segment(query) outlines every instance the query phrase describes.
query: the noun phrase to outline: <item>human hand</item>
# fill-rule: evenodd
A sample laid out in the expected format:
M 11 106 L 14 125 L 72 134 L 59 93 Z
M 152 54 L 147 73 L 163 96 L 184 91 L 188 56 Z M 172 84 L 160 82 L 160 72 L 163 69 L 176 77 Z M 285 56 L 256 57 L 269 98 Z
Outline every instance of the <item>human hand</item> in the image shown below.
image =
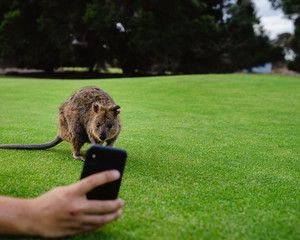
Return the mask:
M 125 203 L 122 199 L 99 201 L 101 200 L 88 200 L 85 194 L 97 186 L 120 179 L 120 172 L 113 170 L 95 174 L 85 178 L 74 184 L 68 186 L 58 187 L 32 200 L 30 205 L 30 211 L 29 220 L 26 229 L 34 235 L 46 237 L 60 237 L 73 235 L 98 229 L 105 224 L 115 220 L 121 215 L 121 209 Z

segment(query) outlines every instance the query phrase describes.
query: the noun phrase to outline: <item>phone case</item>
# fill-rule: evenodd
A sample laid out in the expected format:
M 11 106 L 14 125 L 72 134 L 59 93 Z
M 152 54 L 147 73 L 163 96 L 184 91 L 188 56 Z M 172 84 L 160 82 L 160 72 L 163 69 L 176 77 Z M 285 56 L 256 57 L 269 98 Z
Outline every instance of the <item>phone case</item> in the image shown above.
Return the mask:
M 126 151 L 122 149 L 109 147 L 94 144 L 89 147 L 86 155 L 86 159 L 82 170 L 81 179 L 90 175 L 100 172 L 108 170 L 116 169 L 121 173 L 121 177 L 117 180 L 95 188 L 86 194 L 88 199 L 107 200 L 116 199 L 118 195 L 119 190 L 124 169 L 127 155 Z

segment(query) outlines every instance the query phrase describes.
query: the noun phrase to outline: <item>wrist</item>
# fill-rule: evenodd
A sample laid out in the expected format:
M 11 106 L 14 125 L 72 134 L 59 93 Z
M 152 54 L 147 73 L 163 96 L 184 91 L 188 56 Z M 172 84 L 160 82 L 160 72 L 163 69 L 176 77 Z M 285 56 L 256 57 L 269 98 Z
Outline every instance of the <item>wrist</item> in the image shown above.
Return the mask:
M 31 236 L 36 235 L 36 233 L 35 226 L 36 228 L 35 219 L 35 215 L 34 211 L 35 199 L 22 199 L 21 198 L 22 202 L 19 206 L 19 212 L 18 217 L 16 220 L 16 224 L 17 232 L 19 233 L 21 233 L 17 235 L 26 235 Z
M 32 199 L 23 199 L 7 197 L 0 197 L 0 234 L 9 235 L 31 235 L 30 224 L 31 226 L 31 219 Z
M 21 221 L 23 221 L 20 225 L 24 235 L 33 236 L 42 236 L 42 232 L 40 226 L 39 228 L 41 219 L 40 218 L 40 214 L 38 210 L 37 209 L 39 205 L 38 204 L 38 198 L 34 198 L 32 199 L 24 199 L 27 201 L 23 203 L 26 207 L 24 212 L 24 216 L 21 219 Z

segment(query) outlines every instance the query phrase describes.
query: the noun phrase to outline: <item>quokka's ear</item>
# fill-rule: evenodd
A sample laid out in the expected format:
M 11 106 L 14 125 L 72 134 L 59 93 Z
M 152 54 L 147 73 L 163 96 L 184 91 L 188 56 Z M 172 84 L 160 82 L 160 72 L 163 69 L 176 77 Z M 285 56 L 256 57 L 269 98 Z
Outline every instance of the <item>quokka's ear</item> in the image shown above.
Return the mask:
M 102 106 L 97 103 L 93 103 L 92 108 L 95 113 L 99 112 L 101 110 Z
M 112 106 L 108 109 L 112 111 L 116 114 L 114 115 L 117 115 L 121 112 L 117 110 L 121 108 L 120 107 L 119 105 L 114 105 Z

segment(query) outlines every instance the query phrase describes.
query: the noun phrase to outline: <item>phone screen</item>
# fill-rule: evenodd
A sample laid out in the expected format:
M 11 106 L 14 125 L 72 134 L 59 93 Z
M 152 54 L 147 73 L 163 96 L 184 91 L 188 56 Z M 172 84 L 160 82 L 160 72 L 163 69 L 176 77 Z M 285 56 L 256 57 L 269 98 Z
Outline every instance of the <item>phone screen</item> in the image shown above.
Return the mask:
M 81 176 L 83 178 L 96 173 L 104 171 L 109 170 L 115 169 L 119 171 L 121 175 L 120 179 L 113 182 L 108 183 L 95 188 L 86 194 L 88 199 L 106 200 L 117 199 L 118 194 L 125 165 L 127 154 L 125 150 L 117 148 L 107 147 L 99 145 L 94 144 L 89 147 L 86 155 L 86 159 L 84 165 Z

